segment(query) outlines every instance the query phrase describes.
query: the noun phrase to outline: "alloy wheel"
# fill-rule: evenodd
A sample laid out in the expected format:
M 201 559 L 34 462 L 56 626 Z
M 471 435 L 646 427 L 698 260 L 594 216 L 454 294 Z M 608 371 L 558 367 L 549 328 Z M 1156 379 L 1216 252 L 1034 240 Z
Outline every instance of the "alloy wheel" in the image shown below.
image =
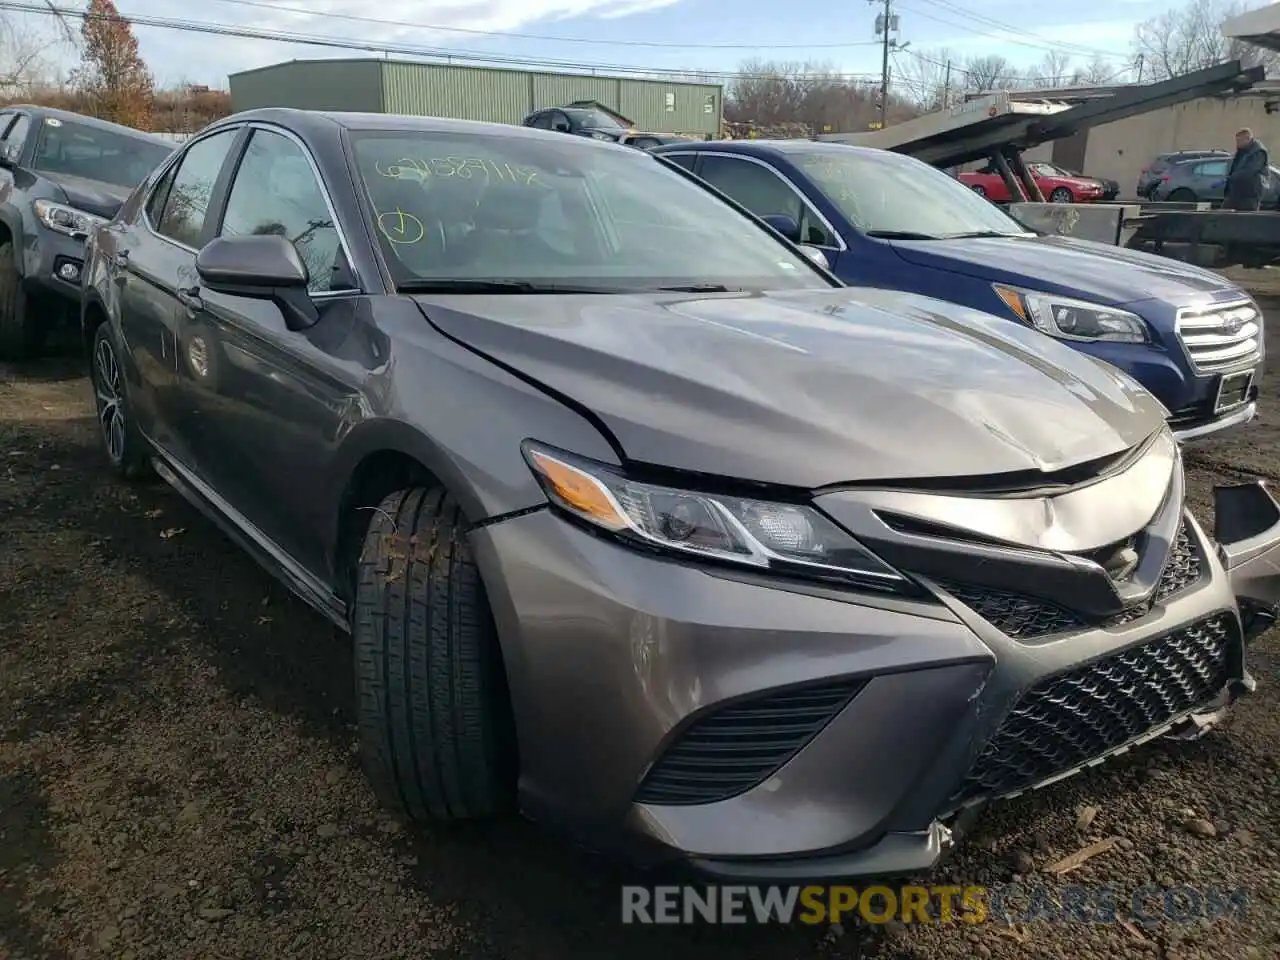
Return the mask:
M 120 368 L 109 340 L 100 339 L 95 350 L 93 379 L 99 423 L 104 443 L 113 462 L 119 462 L 124 458 L 126 436 L 122 386 Z

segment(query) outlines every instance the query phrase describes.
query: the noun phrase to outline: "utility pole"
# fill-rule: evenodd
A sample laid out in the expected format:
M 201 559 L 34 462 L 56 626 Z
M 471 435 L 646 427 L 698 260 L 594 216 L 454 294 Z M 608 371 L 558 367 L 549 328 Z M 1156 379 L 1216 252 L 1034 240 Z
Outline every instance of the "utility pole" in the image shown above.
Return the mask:
M 949 58 L 946 63 L 944 79 L 944 87 L 942 101 L 942 109 L 946 110 L 949 106 L 951 82 L 951 76 L 952 62 Z
M 875 35 L 882 37 L 882 68 L 880 92 L 881 126 L 887 125 L 888 99 L 890 76 L 890 50 L 906 49 L 907 44 L 899 45 L 896 37 L 899 27 L 899 19 L 892 9 L 893 0 L 868 0 L 873 4 L 881 4 L 884 12 L 877 14 L 875 22 Z
M 1137 56 L 1136 61 L 1136 71 L 1137 75 L 1136 80 L 1138 84 L 1142 83 L 1143 70 L 1144 66 L 1144 54 L 1140 52 Z

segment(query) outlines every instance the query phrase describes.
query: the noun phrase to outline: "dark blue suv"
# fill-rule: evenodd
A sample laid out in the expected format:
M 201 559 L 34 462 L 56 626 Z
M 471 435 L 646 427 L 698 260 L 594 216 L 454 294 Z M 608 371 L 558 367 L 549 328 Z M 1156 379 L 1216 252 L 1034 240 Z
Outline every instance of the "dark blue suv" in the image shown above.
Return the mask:
M 716 190 L 767 221 L 791 241 L 820 250 L 834 274 L 848 285 L 889 288 L 927 295 L 1028 324 L 1126 372 L 1153 393 L 1170 410 L 1170 423 L 1180 439 L 1191 439 L 1251 420 L 1256 412 L 1257 382 L 1263 366 L 1264 337 L 1262 313 L 1247 292 L 1218 274 L 1174 260 L 1100 243 L 1034 233 L 941 171 L 910 157 L 881 150 L 814 141 L 754 141 L 689 142 L 650 150 L 693 173 Z

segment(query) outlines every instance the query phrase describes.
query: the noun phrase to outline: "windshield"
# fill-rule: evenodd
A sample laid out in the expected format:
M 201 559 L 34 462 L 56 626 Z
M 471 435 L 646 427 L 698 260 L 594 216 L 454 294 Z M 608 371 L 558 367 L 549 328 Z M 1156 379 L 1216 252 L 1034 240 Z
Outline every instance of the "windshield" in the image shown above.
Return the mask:
M 144 180 L 176 147 L 123 133 L 54 118 L 47 118 L 40 126 L 41 130 L 32 166 L 35 171 L 80 177 L 132 189 Z
M 603 111 L 591 109 L 567 108 L 562 111 L 578 123 L 587 126 L 598 128 L 625 129 L 615 118 Z
M 886 152 L 864 152 L 845 147 L 847 152 L 835 149 L 793 155 L 793 161 L 857 229 L 866 234 L 907 235 L 936 238 L 974 234 L 1026 235 L 1026 229 L 998 208 L 950 176 L 923 162 Z
M 794 254 L 771 234 L 646 152 L 565 138 L 441 132 L 354 133 L 355 163 L 376 215 L 379 241 L 399 287 L 430 281 L 527 281 L 621 292 L 689 285 L 720 285 L 732 289 L 825 289 L 833 285 L 801 255 Z

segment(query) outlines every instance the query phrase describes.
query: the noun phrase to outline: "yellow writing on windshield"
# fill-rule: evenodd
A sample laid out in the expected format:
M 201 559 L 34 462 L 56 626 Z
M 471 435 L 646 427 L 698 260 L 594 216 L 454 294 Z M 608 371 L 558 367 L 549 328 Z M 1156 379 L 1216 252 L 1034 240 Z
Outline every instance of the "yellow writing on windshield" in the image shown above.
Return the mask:
M 437 158 L 403 158 L 391 164 L 374 164 L 378 174 L 386 178 L 419 180 L 456 178 L 461 180 L 483 179 L 487 181 L 510 182 L 528 186 L 534 185 L 538 174 L 536 169 L 485 158 L 471 157 L 441 157 Z
M 379 213 L 377 223 L 380 231 L 393 244 L 411 245 L 419 242 L 425 237 L 425 228 L 421 220 L 412 214 L 396 209 Z

